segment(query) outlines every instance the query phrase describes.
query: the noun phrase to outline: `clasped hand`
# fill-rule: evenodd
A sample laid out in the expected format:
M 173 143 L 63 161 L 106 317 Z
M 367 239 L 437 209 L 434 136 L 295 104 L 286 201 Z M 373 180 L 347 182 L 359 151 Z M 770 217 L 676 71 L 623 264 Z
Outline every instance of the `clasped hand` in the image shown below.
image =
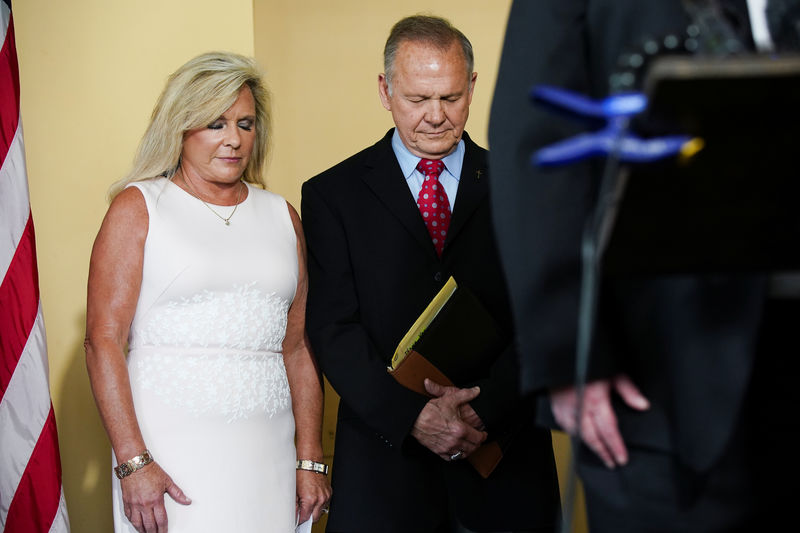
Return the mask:
M 480 393 L 479 386 L 466 389 L 444 386 L 427 379 L 424 383 L 427 392 L 433 396 L 421 411 L 410 433 L 422 444 L 448 462 L 453 454 L 461 453 L 460 457 L 467 457 L 477 449 L 487 438 L 483 422 L 468 402 L 474 400 Z
M 625 465 L 628 460 L 627 449 L 618 428 L 617 418 L 612 406 L 611 399 L 612 392 L 618 394 L 627 405 L 634 409 L 642 411 L 649 408 L 649 401 L 626 375 L 621 374 L 613 378 L 594 381 L 586 384 L 583 397 L 583 406 L 580 422 L 581 440 L 596 453 L 608 468 Z M 577 426 L 578 401 L 576 387 L 569 386 L 551 390 L 550 397 L 553 415 L 561 427 L 569 434 L 575 435 Z
M 154 462 L 121 480 L 124 510 L 125 515 L 139 533 L 168 533 L 168 522 L 166 510 L 164 504 L 164 494 L 166 493 L 179 504 L 188 505 L 192 502 L 158 464 Z

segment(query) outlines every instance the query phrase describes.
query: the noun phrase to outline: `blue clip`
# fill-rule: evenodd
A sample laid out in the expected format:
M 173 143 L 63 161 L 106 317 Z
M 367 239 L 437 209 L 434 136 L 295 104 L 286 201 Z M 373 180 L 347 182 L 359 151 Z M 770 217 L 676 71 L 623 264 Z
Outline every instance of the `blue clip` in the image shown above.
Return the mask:
M 647 163 L 678 154 L 691 137 L 684 135 L 666 136 L 644 139 L 627 131 L 628 119 L 644 111 L 647 106 L 647 97 L 640 93 L 628 93 L 611 96 L 599 101 L 593 100 L 577 93 L 550 86 L 538 86 L 533 89 L 530 95 L 533 101 L 547 106 L 576 118 L 600 125 L 598 130 L 580 134 L 544 147 L 535 152 L 531 158 L 534 165 L 542 167 L 559 166 L 597 156 L 615 156 L 620 162 L 631 163 Z

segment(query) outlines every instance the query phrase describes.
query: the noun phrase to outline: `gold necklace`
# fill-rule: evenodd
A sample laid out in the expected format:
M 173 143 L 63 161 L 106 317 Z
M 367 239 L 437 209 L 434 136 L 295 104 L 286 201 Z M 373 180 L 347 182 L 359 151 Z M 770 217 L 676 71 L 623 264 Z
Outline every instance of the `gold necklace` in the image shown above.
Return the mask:
M 192 195 L 199 200 L 213 213 L 224 222 L 226 226 L 230 225 L 230 220 L 235 213 L 241 200 L 242 190 L 247 187 L 240 180 L 240 184 L 244 187 L 240 187 L 236 202 L 232 211 L 227 218 L 222 216 L 200 197 L 193 188 L 189 182 L 189 181 L 184 178 L 184 183 L 186 183 L 189 188 Z

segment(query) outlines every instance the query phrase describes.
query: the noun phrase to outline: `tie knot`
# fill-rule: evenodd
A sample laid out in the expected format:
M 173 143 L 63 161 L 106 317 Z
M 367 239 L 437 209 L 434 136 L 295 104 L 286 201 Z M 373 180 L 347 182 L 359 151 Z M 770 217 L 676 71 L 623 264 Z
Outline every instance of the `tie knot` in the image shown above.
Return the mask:
M 427 177 L 438 178 L 441 173 L 445 168 L 445 164 L 440 160 L 434 160 L 422 158 L 416 168 L 420 172 Z

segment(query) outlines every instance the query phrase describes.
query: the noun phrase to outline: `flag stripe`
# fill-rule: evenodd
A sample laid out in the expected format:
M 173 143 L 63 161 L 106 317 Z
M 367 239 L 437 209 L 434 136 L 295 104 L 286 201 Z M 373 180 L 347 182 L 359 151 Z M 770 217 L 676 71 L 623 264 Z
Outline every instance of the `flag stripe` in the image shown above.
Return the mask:
M 62 484 L 58 510 L 49 531 L 51 533 L 69 533 L 69 520 L 64 493 Z
M 0 159 L 0 532 L 5 533 L 69 533 L 69 523 L 63 491 L 55 416 L 49 388 L 47 348 L 39 292 L 34 227 L 30 207 L 22 130 L 19 111 L 20 85 L 10 1 L 0 0 Z
M 48 533 L 61 501 L 61 469 L 54 412 L 51 405 L 47 419 L 18 487 L 7 516 L 4 533 Z
M 0 287 L 0 358 L 0 402 L 4 395 L 26 343 L 36 318 L 39 299 L 37 267 L 35 252 L 35 239 L 32 219 L 29 215 L 28 221 L 8 271 Z
M 0 403 L 0 426 L 3 430 L 0 434 L 0 474 L 0 526 L 4 524 L 13 497 L 22 478 L 41 433 L 51 407 L 51 403 L 48 386 L 48 365 L 46 353 L 46 339 L 44 323 L 40 306 L 37 314 L 36 321 L 5 395 Z
M 24 148 L 21 125 L 19 126 L 5 162 L 0 169 L 0 216 L 2 220 L 0 227 L 0 281 L 2 281 L 15 254 L 17 245 L 21 238 L 30 216 L 30 208 L 28 200 L 28 188 L 27 184 Z
M 19 120 L 19 110 L 20 88 L 17 57 L 14 38 L 13 18 L 5 5 L 0 3 L 3 20 L 3 23 L 8 15 L 8 24 L 3 41 L 2 49 L 0 51 L 0 95 L 4 95 L 0 100 L 0 167 L 3 164 L 15 133 Z

